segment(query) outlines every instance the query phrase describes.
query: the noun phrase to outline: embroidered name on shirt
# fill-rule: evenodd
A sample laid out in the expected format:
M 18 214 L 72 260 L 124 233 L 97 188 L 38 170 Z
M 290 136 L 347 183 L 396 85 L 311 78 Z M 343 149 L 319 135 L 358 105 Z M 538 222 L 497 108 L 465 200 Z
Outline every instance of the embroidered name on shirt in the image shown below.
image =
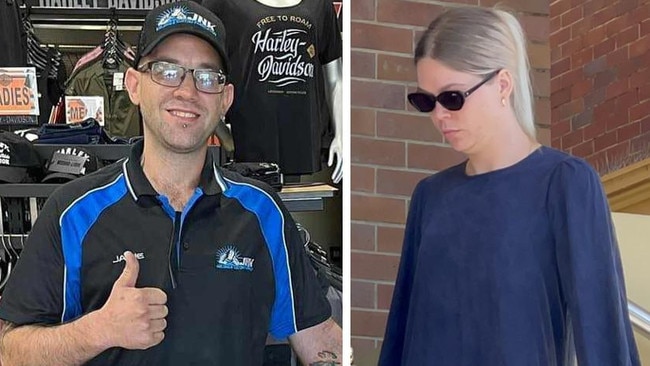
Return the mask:
M 126 260 L 123 254 L 121 255 L 117 255 L 115 259 L 112 263 L 118 263 Z M 145 257 L 144 253 L 140 252 L 142 253 L 135 253 L 135 255 L 136 259 L 141 260 L 145 258 Z
M 229 245 L 218 250 L 216 254 L 216 268 L 220 269 L 239 270 L 253 271 L 254 258 L 242 257 L 236 247 Z

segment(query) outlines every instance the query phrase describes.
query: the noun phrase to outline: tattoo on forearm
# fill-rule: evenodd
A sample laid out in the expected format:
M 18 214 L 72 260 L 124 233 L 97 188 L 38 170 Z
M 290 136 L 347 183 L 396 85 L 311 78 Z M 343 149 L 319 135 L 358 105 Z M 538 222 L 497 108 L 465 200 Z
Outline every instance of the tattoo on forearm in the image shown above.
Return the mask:
M 322 360 L 310 363 L 309 366 L 328 366 L 341 365 L 336 354 L 330 351 L 324 350 L 317 354 L 319 358 L 323 359 Z

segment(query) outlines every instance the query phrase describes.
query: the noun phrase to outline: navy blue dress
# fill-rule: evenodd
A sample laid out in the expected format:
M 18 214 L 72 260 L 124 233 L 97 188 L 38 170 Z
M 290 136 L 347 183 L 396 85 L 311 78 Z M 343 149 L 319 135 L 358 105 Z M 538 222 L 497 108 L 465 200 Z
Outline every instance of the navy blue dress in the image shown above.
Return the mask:
M 564 365 L 574 346 L 580 366 L 604 365 L 609 366 L 640 365 L 627 311 L 623 274 L 608 205 L 597 173 L 584 161 L 548 147 L 541 147 L 523 160 L 508 168 L 473 176 L 465 175 L 465 162 L 425 179 L 418 184 L 413 194 L 406 229 L 401 261 L 379 364 L 383 366 L 410 365 L 472 366 L 477 365 L 549 366 Z

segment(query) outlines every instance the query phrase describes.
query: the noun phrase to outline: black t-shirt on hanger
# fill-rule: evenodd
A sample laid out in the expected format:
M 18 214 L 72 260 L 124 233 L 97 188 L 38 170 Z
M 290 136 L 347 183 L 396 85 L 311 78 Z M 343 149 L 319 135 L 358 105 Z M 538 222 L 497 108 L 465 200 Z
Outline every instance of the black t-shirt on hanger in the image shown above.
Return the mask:
M 22 27 L 18 0 L 0 0 L 0 49 L 3 50 L 0 54 L 0 67 L 27 67 L 26 41 L 26 37 Z
M 231 124 L 235 143 L 235 158 L 239 161 L 265 161 L 278 163 L 285 174 L 309 174 L 321 170 L 321 149 L 329 147 L 332 137 L 329 109 L 323 75 L 323 65 L 340 58 L 342 54 L 341 36 L 331 0 L 303 0 L 295 6 L 283 8 L 270 7 L 253 0 L 203 0 L 203 5 L 213 11 L 223 20 L 227 34 L 228 51 L 231 65 L 230 80 L 235 86 L 235 101 L 227 117 Z

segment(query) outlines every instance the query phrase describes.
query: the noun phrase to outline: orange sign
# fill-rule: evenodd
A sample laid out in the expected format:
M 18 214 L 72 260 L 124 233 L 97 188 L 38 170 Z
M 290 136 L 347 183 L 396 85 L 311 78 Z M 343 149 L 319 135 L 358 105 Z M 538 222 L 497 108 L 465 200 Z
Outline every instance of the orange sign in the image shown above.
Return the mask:
M 69 124 L 79 123 L 84 121 L 89 118 L 94 118 L 100 125 L 104 126 L 104 121 L 103 117 L 104 111 L 103 97 L 97 96 L 65 96 L 66 114 L 66 122 Z
M 29 68 L 6 68 L 0 69 L 0 115 L 39 115 L 37 82 L 35 68 L 31 67 Z

